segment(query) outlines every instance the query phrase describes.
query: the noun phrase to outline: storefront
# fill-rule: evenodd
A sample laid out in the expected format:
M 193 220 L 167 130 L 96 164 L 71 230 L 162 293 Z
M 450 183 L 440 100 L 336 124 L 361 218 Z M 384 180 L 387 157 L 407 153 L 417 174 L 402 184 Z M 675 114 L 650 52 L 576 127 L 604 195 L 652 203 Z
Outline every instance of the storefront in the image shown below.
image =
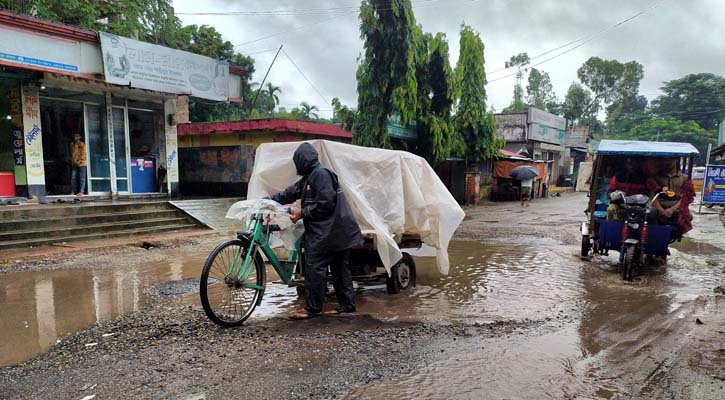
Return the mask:
M 72 147 L 74 134 L 79 134 L 86 146 L 85 194 L 101 197 L 177 193 L 179 184 L 177 137 L 177 122 L 186 122 L 183 116 L 188 114 L 186 98 L 177 95 L 189 94 L 215 101 L 239 101 L 242 71 L 223 62 L 197 55 L 107 34 L 87 31 L 38 19 L 0 11 L 0 196 L 36 197 L 71 195 Z

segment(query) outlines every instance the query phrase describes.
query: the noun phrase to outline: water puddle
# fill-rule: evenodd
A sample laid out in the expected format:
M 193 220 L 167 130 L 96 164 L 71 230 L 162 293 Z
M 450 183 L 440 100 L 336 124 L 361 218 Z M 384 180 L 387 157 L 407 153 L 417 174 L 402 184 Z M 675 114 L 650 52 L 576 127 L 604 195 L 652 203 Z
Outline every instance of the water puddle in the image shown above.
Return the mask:
M 3 320 L 0 326 L 0 366 L 19 363 L 47 351 L 57 340 L 86 328 L 97 322 L 106 321 L 136 310 L 146 305 L 150 298 L 143 289 L 158 282 L 198 279 L 204 258 L 187 258 L 123 269 L 75 270 L 62 270 L 46 272 L 23 272 L 0 275 L 0 314 Z

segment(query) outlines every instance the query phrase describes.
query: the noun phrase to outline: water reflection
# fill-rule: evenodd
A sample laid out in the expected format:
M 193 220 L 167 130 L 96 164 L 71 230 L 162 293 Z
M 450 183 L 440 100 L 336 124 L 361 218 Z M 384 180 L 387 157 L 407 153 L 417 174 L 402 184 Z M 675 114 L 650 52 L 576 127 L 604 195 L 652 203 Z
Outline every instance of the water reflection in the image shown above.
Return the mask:
M 0 327 L 0 365 L 9 365 L 21 362 L 47 351 L 58 339 L 86 328 L 97 322 L 106 321 L 144 306 L 149 299 L 144 294 L 144 287 L 159 282 L 187 279 L 198 279 L 204 260 L 203 256 L 181 259 L 174 259 L 164 262 L 119 269 L 89 270 L 65 270 L 46 272 L 24 272 L 0 275 L 0 313 L 2 320 Z

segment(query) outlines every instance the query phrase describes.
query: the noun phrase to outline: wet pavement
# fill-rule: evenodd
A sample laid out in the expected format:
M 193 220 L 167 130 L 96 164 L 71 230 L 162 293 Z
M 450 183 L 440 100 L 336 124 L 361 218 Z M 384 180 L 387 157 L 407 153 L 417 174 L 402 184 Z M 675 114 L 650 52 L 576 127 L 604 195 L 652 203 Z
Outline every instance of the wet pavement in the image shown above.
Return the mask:
M 450 246 L 451 274 L 441 277 L 432 259 L 416 257 L 418 286 L 406 294 L 388 295 L 383 284 L 358 286 L 358 312 L 383 323 L 466 326 L 482 326 L 502 321 L 521 322 L 521 327 L 495 338 L 475 334 L 444 338 L 438 354 L 408 373 L 356 384 L 344 397 L 352 399 L 393 398 L 691 398 L 724 398 L 725 373 L 725 298 L 713 295 L 713 289 L 725 282 L 725 230 L 717 217 L 695 215 L 696 229 L 682 242 L 674 245 L 668 263 L 646 267 L 632 282 L 623 282 L 617 270 L 617 255 L 582 260 L 575 245 L 577 212 L 571 207 L 557 217 L 568 226 L 567 231 L 549 235 L 513 235 L 507 244 L 505 235 L 486 239 L 455 241 Z M 63 270 L 46 272 L 23 272 L 0 275 L 0 337 L 0 365 L 16 364 L 44 352 L 67 335 L 169 298 L 194 311 L 200 317 L 196 284 L 206 254 L 197 254 L 120 269 Z M 271 282 L 262 303 L 250 321 L 249 326 L 275 326 L 275 318 L 300 305 L 295 289 Z M 543 228 L 550 209 L 561 210 L 582 201 L 579 194 L 558 203 L 532 203 L 540 208 L 515 217 Z M 493 207 L 486 216 L 469 222 L 468 231 L 511 228 Z M 529 321 L 537 321 L 539 328 L 526 329 Z M 513 210 L 512 205 L 499 205 L 500 210 Z M 271 270 L 267 280 L 276 280 Z

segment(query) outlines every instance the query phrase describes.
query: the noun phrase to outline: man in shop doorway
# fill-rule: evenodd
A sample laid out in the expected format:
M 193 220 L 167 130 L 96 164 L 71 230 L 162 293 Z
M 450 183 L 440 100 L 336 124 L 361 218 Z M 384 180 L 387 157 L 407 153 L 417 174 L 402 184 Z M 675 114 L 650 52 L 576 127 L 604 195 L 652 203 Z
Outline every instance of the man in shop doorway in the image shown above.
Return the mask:
M 82 141 L 80 133 L 75 133 L 73 137 L 74 139 L 72 146 L 71 157 L 72 155 L 72 163 L 71 186 L 72 193 L 78 196 L 83 196 L 85 191 L 87 164 L 86 158 L 87 156 L 85 143 Z

